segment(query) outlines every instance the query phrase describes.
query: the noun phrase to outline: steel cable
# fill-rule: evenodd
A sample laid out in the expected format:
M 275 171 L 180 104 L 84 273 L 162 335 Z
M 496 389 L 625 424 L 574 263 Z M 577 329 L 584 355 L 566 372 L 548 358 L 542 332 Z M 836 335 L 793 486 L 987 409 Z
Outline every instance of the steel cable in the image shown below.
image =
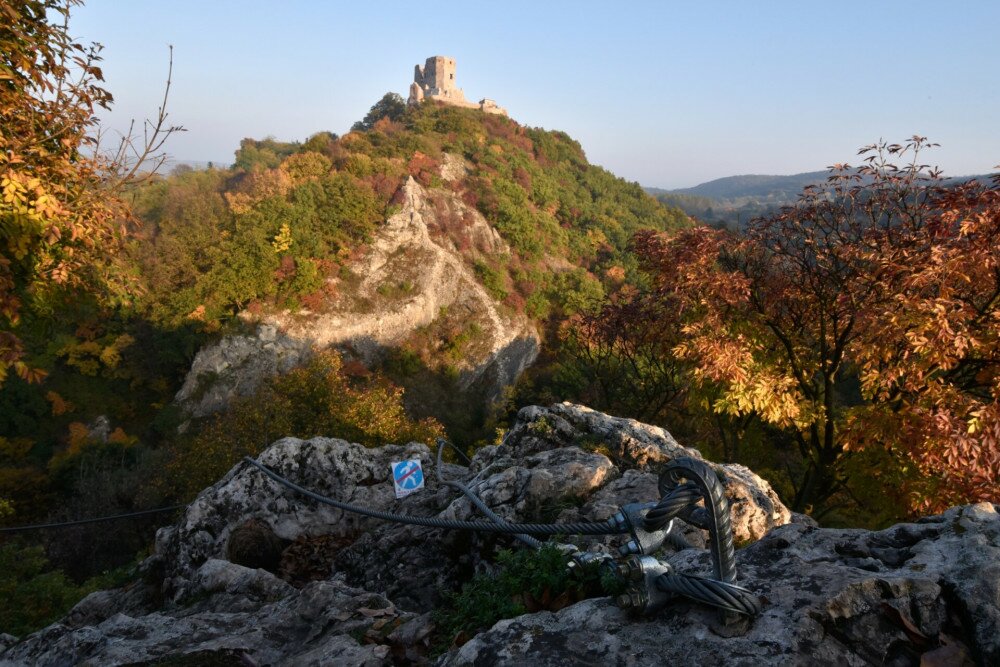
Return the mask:
M 708 524 L 711 550 L 716 579 L 683 574 L 663 574 L 654 583 L 662 591 L 681 595 L 690 599 L 717 607 L 724 613 L 735 613 L 753 616 L 760 612 L 760 601 L 752 592 L 736 585 L 735 557 L 728 505 L 719 480 L 709 466 L 702 461 L 689 458 L 680 458 L 670 462 L 660 478 L 660 489 L 664 499 L 645 516 L 646 529 L 659 529 L 673 517 L 696 517 L 697 525 Z M 439 481 L 462 492 L 491 521 L 465 521 L 404 515 L 367 508 L 329 498 L 292 482 L 249 456 L 244 459 L 275 482 L 321 503 L 343 510 L 382 520 L 434 528 L 468 530 L 511 534 L 535 549 L 542 544 L 531 535 L 601 535 L 626 533 L 629 529 L 611 519 L 604 522 L 587 522 L 548 524 L 509 523 L 493 511 L 465 483 L 444 479 L 441 469 L 443 446 L 447 441 L 439 440 L 438 445 L 436 474 Z M 705 509 L 695 508 L 693 502 L 705 498 Z
M 0 533 L 21 532 L 27 531 L 68 527 L 143 516 L 168 512 L 187 507 L 187 505 L 175 505 L 166 507 L 108 516 L 90 518 L 78 520 L 54 523 L 29 525 L 9 527 L 0 527 Z
M 725 611 L 754 616 L 760 612 L 760 601 L 751 591 L 733 584 L 689 574 L 664 574 L 656 579 L 656 585 L 661 590 L 682 595 L 693 600 L 717 607 Z
M 686 485 L 681 485 L 681 480 L 686 479 L 698 487 L 705 502 L 704 510 L 708 517 L 710 544 L 716 580 L 732 584 L 736 581 L 735 551 L 729 506 L 720 481 L 710 466 L 703 461 L 688 457 L 673 459 L 665 468 L 659 479 L 659 490 L 663 496 L 668 496 L 676 489 Z M 681 518 L 687 520 L 681 513 Z
M 694 483 L 686 483 L 676 487 L 665 496 L 661 500 L 656 506 L 648 511 L 644 518 L 644 530 L 653 532 L 663 528 L 674 518 L 679 516 L 693 504 L 702 498 L 702 493 Z
M 498 525 L 507 525 L 507 521 L 498 515 L 468 487 L 464 484 L 455 480 L 446 480 L 442 473 L 442 456 L 445 444 L 471 462 L 455 445 L 443 438 L 437 438 L 437 464 L 435 471 L 439 482 L 458 490 L 484 514 Z M 531 548 L 538 549 L 542 547 L 542 542 L 528 534 L 514 534 L 515 538 Z
M 709 529 L 711 550 L 716 579 L 684 574 L 663 574 L 654 583 L 662 591 L 681 595 L 695 601 L 715 606 L 726 612 L 755 616 L 760 612 L 760 601 L 752 592 L 735 584 L 735 557 L 729 507 L 718 478 L 706 463 L 689 457 L 672 460 L 660 477 L 661 501 L 645 515 L 644 524 L 646 531 L 659 530 L 675 516 Z M 511 534 L 533 549 L 543 544 L 532 535 L 555 535 L 559 534 L 600 535 L 626 533 L 629 529 L 613 521 L 546 524 L 510 523 L 498 515 L 465 484 L 443 478 L 442 469 L 443 445 L 455 446 L 443 439 L 438 439 L 436 476 L 439 482 L 458 490 L 488 517 L 490 521 L 465 521 L 403 515 L 371 509 L 329 498 L 291 482 L 251 457 L 243 459 L 281 485 L 324 504 L 343 510 L 387 521 L 435 528 L 469 530 Z M 144 516 L 178 510 L 188 506 L 176 505 L 167 507 L 109 516 L 55 523 L 0 528 L 0 533 L 59 528 Z M 693 503 L 705 499 L 705 508 L 696 508 Z
M 336 500 L 314 492 L 288 480 L 249 456 L 243 459 L 277 483 L 319 502 L 346 511 L 382 520 L 434 528 L 461 530 L 470 530 L 511 534 L 548 535 L 597 535 L 620 534 L 628 531 L 627 527 L 617 525 L 611 520 L 600 522 L 582 522 L 547 524 L 525 523 L 508 523 L 498 524 L 491 521 L 466 521 L 443 519 L 432 517 L 418 517 L 371 509 Z

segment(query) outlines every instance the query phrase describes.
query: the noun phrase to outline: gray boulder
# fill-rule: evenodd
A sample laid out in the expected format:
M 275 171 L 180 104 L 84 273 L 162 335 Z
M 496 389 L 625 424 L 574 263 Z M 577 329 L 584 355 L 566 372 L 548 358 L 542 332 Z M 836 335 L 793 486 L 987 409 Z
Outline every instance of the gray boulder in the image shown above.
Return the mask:
M 64 621 L 48 627 L 0 654 L 0 665 L 32 665 L 36 666 L 157 664 L 168 656 L 176 664 L 251 665 L 391 665 L 393 651 L 403 656 L 407 647 L 397 639 L 389 640 L 388 635 L 416 617 L 398 609 L 382 596 L 348 586 L 338 579 L 310 583 L 298 591 L 264 570 L 252 570 L 225 561 L 209 560 L 194 575 L 199 587 L 177 607 L 133 615 L 114 608 L 117 594 L 93 594 L 79 603 Z
M 335 535 L 357 539 L 336 555 L 333 567 L 355 585 L 385 594 L 405 608 L 423 612 L 433 607 L 441 590 L 451 590 L 470 575 L 501 546 L 511 545 L 510 537 L 387 524 L 319 504 L 284 488 L 243 463 L 215 485 L 204 491 L 187 509 L 179 523 L 158 533 L 156 553 L 166 568 L 165 594 L 175 600 L 189 593 L 191 573 L 209 558 L 225 558 L 228 535 L 249 518 L 267 522 L 278 536 L 290 541 L 303 536 Z M 622 503 L 657 499 L 655 470 L 675 456 L 701 456 L 696 450 L 680 446 L 665 430 L 563 403 L 549 408 L 532 407 L 523 409 L 502 444 L 477 450 L 469 468 L 445 464 L 444 478 L 464 480 L 476 475 L 475 492 L 498 514 L 509 521 L 585 521 L 606 519 Z M 286 437 L 265 450 L 258 460 L 300 485 L 334 498 L 379 510 L 463 520 L 483 518 L 470 501 L 438 483 L 430 450 L 423 444 L 392 445 L 371 449 L 329 437 L 304 441 Z M 759 538 L 771 527 L 788 522 L 792 517 L 766 482 L 741 466 L 717 465 L 731 500 L 736 538 L 745 541 Z M 426 472 L 426 490 L 396 501 L 389 475 L 390 461 L 419 458 Z M 622 538 L 587 538 L 576 541 L 582 549 L 608 549 Z M 631 491 L 622 492 L 622 474 L 626 468 Z
M 739 582 L 764 598 L 764 610 L 756 620 L 725 625 L 715 612 L 680 600 L 650 619 L 631 619 L 608 598 L 586 600 L 556 613 L 538 613 L 502 621 L 443 658 L 440 665 L 545 665 L 590 664 L 635 666 L 672 664 L 781 665 L 925 665 L 1000 664 L 1000 517 L 997 507 L 986 503 L 951 509 L 944 514 L 880 531 L 818 529 L 798 523 L 779 527 L 754 544 L 737 552 Z M 679 571 L 711 574 L 707 552 L 688 550 L 668 559 Z
M 281 486 L 242 462 L 188 506 L 180 520 L 157 533 L 155 554 L 142 565 L 143 579 L 123 588 L 90 594 L 60 621 L 18 642 L 0 636 L 0 665 L 108 665 L 155 664 L 164 659 L 214 664 L 372 665 L 426 661 L 434 632 L 430 614 L 442 591 L 453 590 L 478 571 L 488 570 L 498 548 L 512 546 L 511 537 L 387 524 L 322 505 Z M 1000 663 L 1000 521 L 995 506 L 984 504 L 953 509 L 943 515 L 879 531 L 821 529 L 785 509 L 767 483 L 742 466 L 711 464 L 725 484 L 737 539 L 751 545 L 737 551 L 739 582 L 763 598 L 763 612 L 757 619 L 725 625 L 714 611 L 679 600 L 649 618 L 632 619 L 607 598 L 585 600 L 555 613 L 543 612 L 503 621 L 438 659 L 441 664 L 590 664 L 653 665 L 682 660 L 687 664 L 925 664 Z M 479 450 L 468 467 L 444 463 L 443 477 L 467 482 L 496 513 L 511 521 L 585 521 L 605 519 L 625 503 L 656 498 L 658 469 L 672 458 L 701 454 L 676 442 L 665 430 L 568 404 L 523 409 L 501 444 Z M 438 481 L 432 452 L 419 442 L 369 449 L 334 438 L 281 439 L 258 458 L 281 475 L 325 495 L 383 511 L 457 519 L 480 519 L 480 513 L 469 501 Z M 251 520 L 288 545 L 275 573 L 226 561 L 230 536 Z M 421 459 L 427 488 L 397 501 L 388 473 L 391 461 Z M 658 555 L 682 572 L 710 574 L 710 559 L 706 550 L 667 548 Z M 612 550 L 622 538 L 578 538 L 580 549 Z M 703 532 L 689 527 L 688 542 L 703 544 Z
M 226 408 L 234 398 L 252 395 L 266 379 L 285 373 L 308 360 L 312 352 L 308 344 L 285 335 L 272 325 L 260 325 L 252 335 L 231 335 L 201 349 L 196 355 L 175 400 L 189 416 L 197 418 L 204 417 Z

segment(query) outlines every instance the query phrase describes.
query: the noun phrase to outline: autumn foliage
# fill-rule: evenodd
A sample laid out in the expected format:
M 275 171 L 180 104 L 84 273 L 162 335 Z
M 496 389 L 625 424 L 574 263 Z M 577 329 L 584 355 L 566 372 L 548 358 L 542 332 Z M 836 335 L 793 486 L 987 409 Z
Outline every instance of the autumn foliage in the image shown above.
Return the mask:
M 866 320 L 853 351 L 857 359 L 862 390 L 869 403 L 852 413 L 845 424 L 846 448 L 853 449 L 882 445 L 912 461 L 922 475 L 912 492 L 919 510 L 939 510 L 954 504 L 978 500 L 1000 501 L 1000 189 L 973 182 L 928 194 L 929 215 L 880 257 L 870 254 L 879 271 L 885 291 L 879 305 Z
M 415 441 L 428 442 L 443 434 L 442 426 L 432 419 L 412 420 L 407 416 L 402 401 L 402 390 L 380 377 L 359 371 L 358 364 L 343 362 L 336 351 L 319 352 L 309 363 L 282 376 L 270 379 L 264 387 L 254 395 L 234 402 L 226 412 L 209 420 L 194 437 L 175 445 L 168 471 L 176 490 L 184 497 L 191 497 L 222 476 L 245 455 L 255 455 L 282 437 L 312 438 L 318 436 L 337 437 L 368 446 Z
M 66 4 L 49 0 L 26 2 L 0 0 L 0 229 L 0 382 L 11 368 L 26 379 L 37 379 L 39 373 L 24 363 L 22 344 L 15 331 L 27 301 L 43 302 L 55 286 L 86 281 L 103 262 L 104 253 L 115 243 L 119 228 L 114 224 L 114 200 L 101 197 L 101 169 L 97 161 L 84 156 L 96 108 L 109 106 L 112 96 L 99 85 L 103 75 L 98 66 L 98 46 L 85 47 L 72 41 L 63 22 L 48 22 L 47 13 L 69 13 Z
M 626 308 L 639 309 L 629 322 L 644 333 L 629 333 L 622 323 L 603 332 L 586 320 L 576 328 L 593 351 L 618 338 L 640 344 L 647 333 L 673 321 L 681 335 L 665 355 L 688 366 L 693 398 L 685 407 L 731 418 L 754 417 L 796 450 L 800 466 L 791 474 L 795 509 L 821 512 L 839 498 L 851 496 L 850 458 L 878 449 L 894 467 L 909 507 L 916 511 L 940 510 L 954 503 L 982 500 L 1000 501 L 1000 204 L 998 187 L 975 182 L 944 188 L 938 173 L 917 162 L 920 152 L 930 144 L 916 136 L 904 145 L 877 144 L 861 150 L 866 159 L 860 168 L 836 165 L 826 187 L 806 189 L 799 202 L 770 217 L 754 220 L 741 235 L 700 226 L 671 236 L 646 231 L 635 236 L 634 247 L 653 283 L 650 290 L 602 314 L 606 324 Z M 901 167 L 889 161 L 901 157 L 909 161 Z

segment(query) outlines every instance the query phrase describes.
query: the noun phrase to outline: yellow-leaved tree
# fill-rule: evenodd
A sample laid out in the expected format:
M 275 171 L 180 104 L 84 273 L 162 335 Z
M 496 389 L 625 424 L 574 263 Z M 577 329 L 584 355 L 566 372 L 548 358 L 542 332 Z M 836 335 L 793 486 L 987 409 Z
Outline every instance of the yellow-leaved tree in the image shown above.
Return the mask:
M 128 217 L 120 196 L 124 188 L 162 163 L 164 156 L 157 153 L 169 135 L 183 128 L 166 126 L 166 94 L 156 121 L 147 121 L 143 141 L 136 141 L 130 129 L 110 152 L 102 149 L 96 111 L 109 108 L 113 97 L 102 85 L 100 44 L 80 44 L 69 36 L 69 11 L 79 0 L 0 0 L 0 384 L 12 369 L 25 380 L 38 381 L 45 373 L 27 363 L 17 328 L 25 312 L 52 310 L 54 294 L 70 289 L 83 288 L 98 292 L 106 291 L 114 268 L 114 258 L 125 234 Z

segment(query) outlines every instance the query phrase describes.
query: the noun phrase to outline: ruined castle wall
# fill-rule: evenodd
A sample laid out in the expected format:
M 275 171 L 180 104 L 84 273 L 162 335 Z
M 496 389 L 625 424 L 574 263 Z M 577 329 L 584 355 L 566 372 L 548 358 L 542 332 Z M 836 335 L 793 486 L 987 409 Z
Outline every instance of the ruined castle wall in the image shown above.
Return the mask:
M 466 100 L 463 90 L 456 85 L 456 63 L 454 59 L 444 56 L 434 56 L 426 59 L 425 64 L 415 66 L 414 81 L 411 85 L 408 104 L 415 105 L 427 100 L 433 100 L 466 108 L 476 108 L 488 113 L 507 115 L 506 111 L 491 100 L 485 99 L 477 103 Z

